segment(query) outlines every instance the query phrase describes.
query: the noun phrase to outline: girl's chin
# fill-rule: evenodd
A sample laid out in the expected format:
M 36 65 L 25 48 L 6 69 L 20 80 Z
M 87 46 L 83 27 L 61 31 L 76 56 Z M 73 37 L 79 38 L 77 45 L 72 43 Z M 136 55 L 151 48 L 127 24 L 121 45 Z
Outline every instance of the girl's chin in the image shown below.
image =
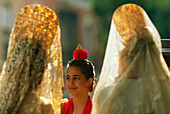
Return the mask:
M 79 96 L 81 94 L 75 93 L 71 92 L 73 93 L 69 93 L 73 96 Z
M 77 94 L 76 90 L 69 90 L 69 92 L 72 96 L 72 94 Z
M 81 95 L 81 93 L 76 91 L 69 91 L 69 93 L 73 96 L 77 96 Z

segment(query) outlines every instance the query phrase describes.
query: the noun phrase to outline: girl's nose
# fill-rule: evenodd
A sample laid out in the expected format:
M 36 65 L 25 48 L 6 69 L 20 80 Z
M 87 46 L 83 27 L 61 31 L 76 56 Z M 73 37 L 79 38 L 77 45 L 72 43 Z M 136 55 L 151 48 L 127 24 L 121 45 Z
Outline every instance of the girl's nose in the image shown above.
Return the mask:
M 70 84 L 74 84 L 74 79 L 70 79 Z

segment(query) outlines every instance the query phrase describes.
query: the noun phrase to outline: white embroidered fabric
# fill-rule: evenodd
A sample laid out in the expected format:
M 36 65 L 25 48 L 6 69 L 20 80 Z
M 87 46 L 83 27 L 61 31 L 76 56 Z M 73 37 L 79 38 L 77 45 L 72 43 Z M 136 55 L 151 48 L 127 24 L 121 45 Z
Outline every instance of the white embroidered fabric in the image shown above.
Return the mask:
M 94 92 L 92 114 L 170 114 L 170 73 L 161 52 L 161 46 L 160 37 L 158 32 L 154 26 L 144 10 L 140 6 L 133 4 L 126 4 L 121 6 L 114 12 L 111 25 L 107 46 L 104 60 L 100 76 L 99 81 Z
M 47 114 L 60 113 L 60 109 L 59 104 L 62 100 L 63 74 L 62 60 L 61 45 L 60 28 L 58 19 L 54 11 L 47 7 L 42 5 L 32 4 L 33 5 L 28 5 L 21 9 L 18 14 L 13 28 L 10 37 L 7 58 L 3 66 L 2 71 L 0 77 L 0 114 Z

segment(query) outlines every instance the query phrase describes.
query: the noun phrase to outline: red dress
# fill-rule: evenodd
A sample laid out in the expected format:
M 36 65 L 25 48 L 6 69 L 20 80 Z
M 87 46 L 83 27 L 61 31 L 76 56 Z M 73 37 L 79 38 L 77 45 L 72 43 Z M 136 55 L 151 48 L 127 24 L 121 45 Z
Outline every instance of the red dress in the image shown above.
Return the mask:
M 62 103 L 61 104 L 61 114 L 73 114 L 73 98 L 71 98 L 68 102 Z M 88 98 L 88 99 L 85 106 L 82 114 L 91 114 L 92 106 L 92 101 L 89 95 Z

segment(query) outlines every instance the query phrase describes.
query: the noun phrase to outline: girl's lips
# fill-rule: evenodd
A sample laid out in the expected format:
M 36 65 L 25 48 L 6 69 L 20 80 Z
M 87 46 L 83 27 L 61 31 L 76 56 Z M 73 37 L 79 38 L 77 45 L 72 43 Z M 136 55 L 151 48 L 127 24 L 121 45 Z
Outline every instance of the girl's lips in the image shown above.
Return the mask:
M 78 89 L 75 87 L 71 87 L 73 88 L 68 88 L 71 89 Z

